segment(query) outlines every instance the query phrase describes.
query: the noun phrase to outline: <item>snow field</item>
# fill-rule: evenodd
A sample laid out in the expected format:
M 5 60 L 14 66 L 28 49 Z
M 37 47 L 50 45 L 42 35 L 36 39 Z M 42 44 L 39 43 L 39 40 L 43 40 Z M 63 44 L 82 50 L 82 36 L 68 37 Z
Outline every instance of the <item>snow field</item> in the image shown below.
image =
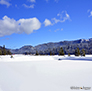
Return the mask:
M 0 56 L 0 91 L 71 91 L 73 90 L 69 88 L 72 86 L 83 87 L 91 87 L 91 89 L 87 91 L 92 91 L 92 78 L 91 80 L 92 74 L 92 63 L 91 59 L 92 55 L 88 55 L 85 57 L 76 57 L 72 56 L 70 57 L 64 56 L 66 57 L 56 56 L 39 56 L 21 55 L 14 55 L 13 54 L 14 58 L 10 58 L 10 56 Z M 59 58 L 63 60 L 58 60 Z M 84 62 L 83 59 L 86 59 Z M 85 91 L 84 89 L 80 89 L 80 90 L 84 90 Z

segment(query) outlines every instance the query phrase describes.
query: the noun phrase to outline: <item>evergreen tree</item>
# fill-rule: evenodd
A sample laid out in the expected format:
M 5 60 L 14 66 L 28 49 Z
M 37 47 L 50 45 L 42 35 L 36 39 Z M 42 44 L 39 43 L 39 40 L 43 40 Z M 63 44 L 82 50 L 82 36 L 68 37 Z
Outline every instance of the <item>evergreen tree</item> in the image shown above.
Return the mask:
M 85 56 L 85 50 L 83 48 L 81 51 L 81 56 Z
M 68 53 L 68 56 L 70 56 L 70 53 Z
M 50 50 L 50 55 L 52 55 L 52 52 Z
M 3 46 L 2 55 L 6 55 L 6 52 L 5 45 Z
M 64 52 L 62 47 L 61 47 L 59 52 L 59 56 L 60 55 L 64 56 Z
M 2 55 L 2 50 L 0 48 L 0 55 Z
M 78 47 L 77 48 L 75 51 L 75 56 L 79 56 L 80 55 L 80 51 Z
M 35 55 L 39 55 L 39 54 L 37 50 Z
M 26 55 L 28 55 L 28 52 L 23 53 Z
M 55 55 L 54 51 L 52 55 Z
M 9 49 L 7 52 L 7 55 L 11 55 L 11 53 Z

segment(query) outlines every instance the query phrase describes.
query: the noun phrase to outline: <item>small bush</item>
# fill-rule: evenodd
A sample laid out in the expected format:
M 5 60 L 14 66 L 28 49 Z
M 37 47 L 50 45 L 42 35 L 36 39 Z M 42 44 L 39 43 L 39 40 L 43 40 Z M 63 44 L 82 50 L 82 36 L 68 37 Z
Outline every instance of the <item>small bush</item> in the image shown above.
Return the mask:
M 11 57 L 12 58 L 13 58 L 12 54 Z

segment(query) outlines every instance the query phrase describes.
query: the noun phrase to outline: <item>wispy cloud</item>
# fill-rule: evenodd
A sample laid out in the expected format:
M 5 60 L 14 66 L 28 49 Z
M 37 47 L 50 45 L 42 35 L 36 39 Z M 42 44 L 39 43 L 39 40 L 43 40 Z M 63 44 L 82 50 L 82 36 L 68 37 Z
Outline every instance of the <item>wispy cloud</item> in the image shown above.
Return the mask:
M 51 29 L 49 29 L 49 32 L 51 32 Z
M 19 9 L 18 5 L 16 4 L 15 3 L 15 7 Z
M 33 4 L 29 6 L 25 4 L 22 5 L 26 8 L 34 8 L 35 5 Z
M 61 28 L 61 31 L 63 31 L 63 28 Z
M 18 7 L 16 3 L 15 6 L 16 7 Z
M 58 0 L 53 0 L 57 3 L 60 1 Z
M 29 0 L 30 2 L 35 3 L 37 1 L 33 0 Z
M 54 24 L 60 22 L 65 22 L 66 20 L 70 20 L 71 22 L 70 16 L 66 11 L 62 11 L 62 12 L 57 14 L 58 17 L 61 17 L 59 19 L 55 18 L 52 18 Z
M 7 35 L 10 35 L 14 33 L 20 33 L 18 34 L 24 33 L 29 34 L 33 32 L 34 30 L 38 30 L 41 26 L 41 23 L 40 22 L 36 17 L 27 19 L 20 19 L 17 21 L 14 19 L 9 18 L 8 16 L 4 16 L 2 20 L 0 20 L 0 37 Z
M 60 30 L 61 29 L 57 29 L 53 32 L 56 32 Z
M 11 4 L 12 6 L 12 4 L 5 0 L 0 0 L 0 4 L 2 5 L 6 5 L 8 8 Z
M 50 0 L 45 0 L 47 2 Z
M 51 20 L 45 19 L 44 23 L 45 25 L 46 26 L 53 25 L 59 22 L 63 23 L 64 22 L 67 20 L 71 21 L 70 16 L 66 11 L 62 11 L 62 12 L 57 14 L 57 17 L 60 17 L 58 19 L 56 18 L 52 18 Z
M 58 0 L 52 0 L 57 3 L 60 1 Z M 50 1 L 48 0 L 44 0 L 48 3 Z
M 90 12 L 90 8 L 89 10 L 88 8 L 87 13 Z
M 54 32 L 63 31 L 63 28 L 59 29 L 61 28 L 59 28 L 53 31 L 50 30 L 52 29 L 47 30 L 50 32 Z
M 63 28 L 59 29 L 57 29 L 53 32 L 62 31 L 63 31 Z
M 87 17 L 91 17 L 92 15 L 92 11 L 90 9 L 86 12 L 89 13 L 91 14 Z
M 90 13 L 89 17 L 91 17 L 92 15 L 92 11 L 90 11 Z
M 52 18 L 53 24 L 60 22 L 60 19 Z

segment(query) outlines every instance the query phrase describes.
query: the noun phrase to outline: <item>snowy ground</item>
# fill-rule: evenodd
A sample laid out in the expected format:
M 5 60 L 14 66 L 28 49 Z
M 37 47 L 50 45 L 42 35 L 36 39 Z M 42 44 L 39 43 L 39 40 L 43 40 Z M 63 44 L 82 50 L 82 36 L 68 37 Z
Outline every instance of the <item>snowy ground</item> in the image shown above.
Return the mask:
M 84 91 L 87 89 L 87 91 L 92 91 L 92 55 L 88 55 L 85 57 L 73 57 L 75 56 L 67 57 L 68 56 L 63 57 L 57 56 L 41 56 L 19 55 L 14 55 L 14 58 L 10 58 L 10 56 L 0 56 L 0 91 L 75 91 L 77 90 Z M 71 89 L 72 85 L 73 87 L 77 87 L 76 89 Z M 78 87 L 82 87 L 82 89 L 78 88 Z M 87 88 L 88 86 L 89 88 L 88 90 Z M 57 60 L 60 59 L 62 60 Z

